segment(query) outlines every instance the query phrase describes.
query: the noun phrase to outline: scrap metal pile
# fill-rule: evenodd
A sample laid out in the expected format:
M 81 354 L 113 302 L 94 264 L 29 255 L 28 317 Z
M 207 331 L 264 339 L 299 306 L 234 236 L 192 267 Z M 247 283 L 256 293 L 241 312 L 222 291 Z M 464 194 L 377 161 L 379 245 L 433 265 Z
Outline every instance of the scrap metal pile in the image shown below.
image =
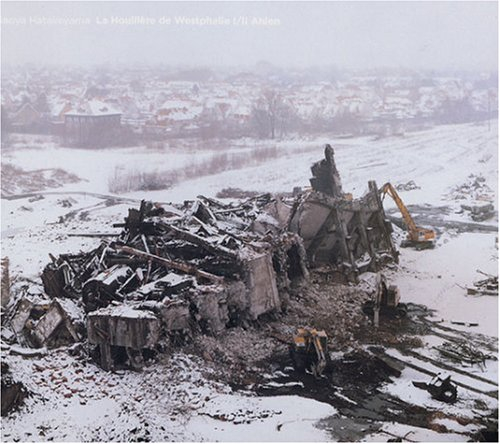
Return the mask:
M 473 221 L 482 222 L 492 218 L 496 215 L 494 204 L 495 198 L 493 190 L 487 185 L 486 180 L 481 174 L 477 175 L 471 174 L 463 184 L 454 188 L 449 194 L 449 197 L 458 201 L 467 201 L 460 205 L 460 212 L 468 215 Z
M 241 325 L 255 320 L 262 314 L 279 311 L 281 307 L 280 291 L 284 295 L 292 281 L 308 277 L 302 241 L 297 235 L 281 230 L 278 209 L 281 201 L 267 194 L 234 205 L 226 205 L 211 199 L 201 197 L 178 208 L 154 206 L 151 202 L 142 202 L 139 209 L 130 209 L 123 225 L 124 230 L 116 241 L 103 243 L 92 252 L 78 255 L 62 255 L 47 266 L 42 275 L 46 293 L 51 297 L 78 299 L 87 315 L 87 330 L 89 342 L 101 346 L 101 363 L 106 369 L 112 365 L 111 347 L 125 347 L 130 360 L 142 348 L 153 348 L 164 337 L 181 337 L 198 332 L 217 334 L 228 326 Z
M 484 273 L 479 270 L 476 270 L 480 273 L 486 276 L 486 279 L 479 280 L 474 282 L 472 286 L 467 287 L 467 295 L 483 295 L 498 296 L 498 276 L 495 276 Z
M 29 347 L 53 346 L 82 341 L 86 337 L 102 367 L 108 370 L 124 361 L 134 368 L 142 368 L 144 350 L 166 350 L 196 333 L 216 335 L 230 327 L 250 324 L 265 315 L 275 315 L 281 312 L 295 284 L 308 279 L 308 267 L 327 266 L 343 280 L 356 281 L 358 274 L 367 270 L 376 271 L 387 261 L 396 261 L 397 257 L 376 185 L 370 181 L 370 192 L 356 200 L 343 193 L 333 157 L 333 149 L 326 145 L 325 159 L 313 165 L 312 189 L 291 198 L 264 194 L 239 202 L 226 203 L 202 196 L 180 205 L 163 206 L 143 201 L 138 209 L 130 209 L 124 223 L 114 225 L 124 229 L 115 241 L 103 241 L 95 250 L 85 253 L 60 255 L 45 267 L 42 274 L 45 295 L 26 295 L 18 299 L 10 314 L 9 323 L 18 342 Z

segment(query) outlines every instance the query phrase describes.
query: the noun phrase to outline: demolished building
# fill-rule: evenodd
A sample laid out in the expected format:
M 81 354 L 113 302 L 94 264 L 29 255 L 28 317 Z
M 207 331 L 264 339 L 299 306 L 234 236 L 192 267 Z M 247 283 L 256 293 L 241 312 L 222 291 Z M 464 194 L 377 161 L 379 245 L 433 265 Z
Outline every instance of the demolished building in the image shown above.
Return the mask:
M 334 159 L 333 149 L 327 144 L 324 159 L 312 166 L 311 188 L 293 197 L 265 194 L 242 201 L 226 203 L 202 196 L 180 205 L 163 206 L 143 201 L 138 209 L 130 209 L 123 223 L 114 225 L 123 229 L 116 241 L 104 241 L 92 252 L 54 256 L 41 275 L 46 295 L 43 304 L 20 298 L 12 312 L 10 322 L 17 336 L 23 335 L 32 346 L 60 344 L 62 339 L 79 342 L 85 334 L 101 366 L 108 370 L 123 362 L 136 369 L 142 368 L 144 350 L 163 350 L 198 333 L 217 335 L 226 328 L 248 325 L 264 317 L 277 315 L 285 308 L 290 294 L 298 284 L 308 280 L 310 267 L 328 266 L 332 275 L 343 281 L 356 281 L 358 273 L 376 270 L 389 261 L 397 261 L 397 252 L 392 242 L 390 224 L 386 219 L 375 182 L 369 182 L 369 192 L 358 200 L 344 193 Z M 77 328 L 80 319 L 85 319 L 85 329 Z
M 140 357 L 134 358 L 142 348 L 153 349 L 163 339 L 170 340 L 199 332 L 216 335 L 227 327 L 249 323 L 268 313 L 275 313 L 281 311 L 283 298 L 293 281 L 307 278 L 307 270 L 305 254 L 300 237 L 292 233 L 282 231 L 277 220 L 265 210 L 276 205 L 272 195 L 265 195 L 231 206 L 202 197 L 177 208 L 166 209 L 143 201 L 139 210 L 131 209 L 122 226 L 124 230 L 117 241 L 103 243 L 92 252 L 76 255 L 62 255 L 44 268 L 42 279 L 46 293 L 53 298 L 70 298 L 79 301 L 86 314 L 88 341 L 99 346 L 101 365 L 107 369 L 113 366 L 112 355 L 121 351 L 140 366 Z
M 351 194 L 344 193 L 334 159 L 334 151 L 328 144 L 325 148 L 325 158 L 311 167 L 313 177 L 310 181 L 313 189 L 298 199 L 290 217 L 289 230 L 296 233 L 303 239 L 309 262 L 312 267 L 325 264 L 332 266 L 337 276 L 342 280 L 355 280 L 358 274 L 367 271 L 377 271 L 386 263 L 398 260 L 398 253 L 391 238 L 392 226 L 386 218 L 376 183 L 372 181 L 368 181 L 369 191 L 359 199 L 353 199 Z

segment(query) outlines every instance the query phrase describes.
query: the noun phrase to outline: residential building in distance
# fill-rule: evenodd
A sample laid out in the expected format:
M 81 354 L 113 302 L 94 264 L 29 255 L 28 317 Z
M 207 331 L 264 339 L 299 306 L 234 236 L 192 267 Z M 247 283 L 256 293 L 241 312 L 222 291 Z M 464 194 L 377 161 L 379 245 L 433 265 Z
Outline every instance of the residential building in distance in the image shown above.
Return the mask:
M 116 144 L 118 140 L 121 126 L 121 119 L 122 113 L 112 106 L 106 103 L 95 100 L 91 100 L 80 105 L 64 114 L 65 124 L 64 133 L 65 143 L 69 145 L 92 148 L 108 146 Z

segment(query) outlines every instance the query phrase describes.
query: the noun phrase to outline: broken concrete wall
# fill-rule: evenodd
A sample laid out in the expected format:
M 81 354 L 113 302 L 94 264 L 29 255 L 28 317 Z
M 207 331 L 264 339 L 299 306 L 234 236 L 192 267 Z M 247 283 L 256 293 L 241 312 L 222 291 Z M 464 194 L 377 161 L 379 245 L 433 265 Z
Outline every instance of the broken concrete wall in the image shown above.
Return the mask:
M 333 151 L 328 145 L 325 151 L 326 159 L 312 170 L 318 176 L 311 180 L 313 191 L 306 193 L 294 209 L 290 219 L 289 229 L 302 237 L 309 261 L 312 266 L 328 264 L 340 269 L 347 275 L 351 272 L 357 273 L 369 270 L 374 271 L 387 261 L 397 261 L 397 252 L 390 237 L 391 229 L 390 223 L 386 219 L 385 214 L 375 182 L 369 182 L 369 192 L 359 199 L 352 200 L 349 196 L 343 195 L 335 165 L 332 159 Z
M 203 286 L 198 288 L 196 293 L 191 298 L 191 303 L 196 307 L 195 314 L 195 318 L 204 333 L 217 334 L 224 330 L 229 320 L 229 315 L 227 301 L 227 295 L 224 287 L 220 286 Z
M 290 229 L 296 231 L 304 240 L 304 245 L 311 265 L 327 264 L 355 268 L 376 269 L 385 254 L 396 260 L 395 249 L 390 236 L 390 226 L 385 221 L 385 216 L 382 210 L 377 206 L 369 205 L 373 200 L 373 190 L 359 200 L 351 201 L 338 201 L 327 196 L 312 191 L 298 208 L 291 220 Z
M 143 364 L 142 349 L 154 349 L 160 338 L 160 322 L 156 315 L 150 312 L 142 310 L 136 310 L 129 306 L 121 305 L 104 308 L 88 314 L 87 319 L 87 325 L 88 339 L 90 343 L 99 346 L 100 361 L 102 369 L 111 370 L 115 365 L 115 356 L 120 350 L 124 350 L 128 358 L 130 367 L 137 369 L 141 369 Z
M 71 300 L 64 300 L 54 299 L 46 312 L 37 322 L 32 331 L 32 336 L 36 341 L 38 346 L 55 346 L 78 342 L 83 339 L 84 335 L 82 329 L 83 325 L 81 315 L 82 310 Z
M 191 314 L 189 308 L 189 302 L 182 300 L 173 300 L 169 299 L 163 302 L 160 311 L 161 319 L 167 331 L 175 332 L 176 331 L 188 331 L 190 327 Z
M 246 272 L 244 280 L 247 288 L 248 308 L 249 317 L 255 320 L 262 314 L 273 311 L 279 311 L 281 307 L 276 280 L 276 276 L 274 271 L 270 254 L 264 254 L 245 261 L 245 268 Z
M 343 198 L 343 192 L 340 177 L 335 162 L 333 148 L 328 144 L 326 144 L 324 153 L 326 157 L 320 161 L 315 163 L 311 168 L 313 176 L 310 180 L 311 186 L 316 190 L 329 196 L 336 198 Z
M 53 347 L 70 344 L 82 340 L 84 336 L 83 312 L 74 301 L 70 300 L 54 299 L 52 300 L 33 297 L 23 296 L 17 302 L 11 312 L 11 316 L 8 322 L 12 330 L 19 340 L 27 345 L 35 347 L 43 347 L 41 346 Z
M 11 312 L 11 316 L 9 322 L 10 325 L 15 334 L 20 334 L 23 330 L 27 322 L 31 315 L 31 311 L 35 304 L 35 302 L 30 298 L 25 297 L 21 297 L 17 302 L 15 306 Z
M 269 233 L 276 234 L 286 229 L 292 208 L 292 205 L 285 203 L 281 197 L 277 196 L 263 207 L 262 210 L 251 224 L 250 228 L 253 232 L 262 234 L 264 235 Z
M 159 321 L 155 315 L 149 312 L 142 310 L 136 310 L 130 307 L 121 305 L 105 308 L 89 313 L 87 317 L 87 327 L 88 339 L 90 343 L 95 344 L 107 343 L 113 345 L 134 348 L 134 349 L 153 348 L 156 344 L 159 338 L 160 332 L 160 325 Z
M 272 260 L 274 269 L 276 273 L 276 281 L 282 304 L 286 298 L 289 291 L 295 286 L 309 279 L 309 275 L 307 259 L 307 254 L 301 237 L 294 233 L 286 232 L 281 235 L 280 243 L 274 250 Z
M 33 336 L 40 345 L 44 343 L 59 326 L 63 322 L 63 318 L 57 306 L 52 304 L 45 314 L 38 322 L 35 326 L 32 331 Z

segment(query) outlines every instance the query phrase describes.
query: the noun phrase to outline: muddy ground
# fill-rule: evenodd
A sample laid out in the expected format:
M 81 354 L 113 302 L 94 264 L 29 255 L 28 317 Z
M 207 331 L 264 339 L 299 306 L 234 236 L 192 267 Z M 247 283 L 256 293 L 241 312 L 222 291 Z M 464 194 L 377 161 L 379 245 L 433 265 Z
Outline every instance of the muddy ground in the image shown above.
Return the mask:
M 425 306 L 411 305 L 407 319 L 382 319 L 380 328 L 374 329 L 369 318 L 362 313 L 361 305 L 366 296 L 352 287 L 331 282 L 327 271 L 312 273 L 311 282 L 297 287 L 291 293 L 284 313 L 241 328 L 230 328 L 218 337 L 198 336 L 179 347 L 157 355 L 140 374 L 122 370 L 112 373 L 103 372 L 91 361 L 83 348 L 53 350 L 45 357 L 25 359 L 11 355 L 16 378 L 21 371 L 30 393 L 14 417 L 3 420 L 2 441 L 162 441 L 175 440 L 196 441 L 201 436 L 176 427 L 198 413 L 208 398 L 226 390 L 218 382 L 230 385 L 238 394 L 271 397 L 278 395 L 296 395 L 321 401 L 334 407 L 339 412 L 322 420 L 319 426 L 328 432 L 332 441 L 387 440 L 423 441 L 407 431 L 411 427 L 453 434 L 432 437 L 441 440 L 498 442 L 498 383 L 495 371 L 487 371 L 498 353 L 497 339 L 479 335 L 471 328 L 454 329 L 444 325 Z M 111 172 L 92 168 L 83 180 L 90 180 L 93 186 L 78 186 L 79 192 L 52 191 L 60 186 L 76 183 L 78 177 L 57 169 L 35 170 L 33 180 L 25 180 L 25 171 L 10 168 L 11 186 L 2 203 L 5 214 L 12 214 L 4 223 L 5 247 L 16 260 L 11 269 L 21 276 L 35 276 L 48 259 L 45 254 L 91 248 L 78 233 L 110 232 L 109 221 L 121 218 L 122 213 L 138 196 L 110 196 L 98 180 Z M 369 176 L 383 184 L 387 177 L 408 179 L 409 159 L 414 160 L 415 149 L 439 154 L 435 161 L 436 176 L 447 173 L 455 180 L 465 165 L 468 175 L 475 152 L 479 155 L 491 145 L 493 156 L 497 151 L 497 134 L 488 135 L 489 144 L 475 150 L 476 140 L 464 133 L 453 128 L 438 139 L 443 147 L 452 146 L 453 163 L 447 156 L 447 149 L 436 150 L 436 133 L 429 133 L 430 140 L 409 137 L 401 140 L 402 146 L 392 140 L 389 147 L 365 145 L 353 157 L 350 145 L 338 150 L 339 164 L 346 173 L 348 188 L 361 187 Z M 428 174 L 428 157 L 421 154 L 425 166 L 412 172 L 426 191 L 425 178 L 434 185 L 421 202 L 432 202 L 436 205 L 407 205 L 418 224 L 433 227 L 439 233 L 498 232 L 497 217 L 480 224 L 456 214 L 461 202 L 453 196 L 442 202 L 428 199 L 445 191 Z M 289 163 L 269 164 L 268 169 L 258 169 L 258 180 L 250 169 L 213 177 L 213 183 L 204 176 L 202 187 L 196 180 L 151 197 L 161 200 L 192 198 L 185 190 L 216 191 L 226 187 L 249 189 L 270 188 L 281 172 L 286 173 L 286 191 L 296 184 L 307 183 L 308 167 L 303 178 L 296 167 L 300 161 L 290 156 Z M 309 326 L 327 330 L 331 363 L 319 381 L 309 374 L 297 374 L 291 366 L 287 343 L 298 326 Z M 440 371 L 450 373 L 458 385 L 458 402 L 451 406 L 431 399 L 426 392 L 411 386 L 411 380 L 426 381 Z M 464 343 L 490 356 L 483 367 L 453 360 L 438 353 L 436 346 Z M 396 223 L 401 220 L 399 211 L 389 209 L 390 218 Z M 35 217 L 55 208 L 54 214 L 37 222 Z M 67 211 L 65 201 L 73 198 L 80 201 Z M 357 164 L 360 157 L 373 162 L 362 166 Z M 389 165 L 386 160 L 392 149 L 396 154 Z M 223 425 L 231 419 L 220 417 L 215 419 Z M 457 148 L 462 154 L 462 161 L 456 162 Z M 418 279 L 427 279 L 425 274 L 416 271 Z M 15 165 L 23 165 L 25 161 L 20 158 Z M 82 413 L 89 414 L 88 423 Z M 460 144 L 451 143 L 457 137 Z
M 398 439 L 404 436 L 382 431 L 383 423 L 391 422 L 446 433 L 455 431 L 445 426 L 447 420 L 471 431 L 462 433 L 465 440 L 497 442 L 498 434 L 497 413 L 482 400 L 486 397 L 495 403 L 498 398 L 497 382 L 481 375 L 480 364 L 469 366 L 437 354 L 427 343 L 467 344 L 482 352 L 490 359 L 496 359 L 498 349 L 496 340 L 479 334 L 451 329 L 430 318 L 433 312 L 423 305 L 409 304 L 407 317 L 400 319 L 382 316 L 379 328 L 373 326 L 371 318 L 362 312 L 361 306 L 367 295 L 354 287 L 328 282 L 322 273 L 313 273 L 310 285 L 296 288 L 290 299 L 286 313 L 264 324 L 228 330 L 223 336 L 216 338 L 201 336 L 185 347 L 185 351 L 197 354 L 205 360 L 210 368 L 210 377 L 228 384 L 234 389 L 262 396 L 297 395 L 330 404 L 338 410 L 339 417 L 325 419 L 318 425 L 331 433 L 332 439 L 338 441 L 358 441 L 371 434 L 379 432 L 388 439 Z M 435 408 L 410 403 L 382 388 L 401 378 L 401 371 L 408 366 L 419 373 L 420 380 L 427 382 L 437 373 L 442 372 L 465 379 L 463 383 L 458 378 L 459 408 L 446 411 L 446 404 L 438 402 Z M 309 326 L 325 329 L 329 336 L 329 352 L 331 360 L 322 377 L 318 380 L 311 374 L 298 374 L 292 367 L 287 344 L 297 326 Z M 475 387 L 474 381 L 479 381 L 486 389 Z M 411 436 L 403 439 L 411 442 Z M 410 390 L 421 391 L 413 386 Z M 421 397 L 428 393 L 422 390 Z
M 236 392 L 261 396 L 296 395 L 326 403 L 337 409 L 339 415 L 326 418 L 318 425 L 329 432 L 333 441 L 359 441 L 375 433 L 377 441 L 402 438 L 410 442 L 413 436 L 405 433 L 385 430 L 383 425 L 390 423 L 432 430 L 440 433 L 457 432 L 450 422 L 461 430 L 460 439 L 497 442 L 498 438 L 498 424 L 496 417 L 498 383 L 482 373 L 478 365 L 468 366 L 439 355 L 432 347 L 436 344 L 465 342 L 487 354 L 498 356 L 497 339 L 475 334 L 473 329 L 459 331 L 442 325 L 433 315 L 432 311 L 421 305 L 410 304 L 408 316 L 404 319 L 382 319 L 380 327 L 375 330 L 370 319 L 360 309 L 367 296 L 353 285 L 343 285 L 332 281 L 330 272 L 326 269 L 313 272 L 309 282 L 297 285 L 289 294 L 282 314 L 265 317 L 254 324 L 226 330 L 220 337 L 197 336 L 180 347 L 180 353 L 197 356 L 202 364 L 200 372 L 212 383 L 222 382 L 232 387 Z M 317 380 L 311 375 L 296 374 L 291 365 L 287 343 L 298 326 L 308 326 L 326 330 L 329 337 L 329 350 L 332 361 L 323 378 Z M 439 371 L 450 372 L 454 378 L 464 378 L 459 389 L 459 399 L 455 408 L 450 409 L 436 402 L 430 404 L 413 402 L 389 389 L 407 376 L 397 374 L 406 367 L 415 372 L 414 379 L 427 382 Z M 417 223 L 436 225 L 434 219 L 425 219 L 424 215 L 433 218 L 442 209 L 423 207 L 422 211 L 415 211 Z M 65 223 L 81 219 L 82 212 L 72 210 L 65 215 Z M 483 225 L 469 222 L 458 222 L 465 233 Z M 85 369 L 94 366 L 83 353 L 81 358 Z M 96 435 L 100 440 L 104 437 L 123 440 L 125 435 Z M 168 360 L 167 356 L 157 355 L 157 362 Z M 140 427 L 147 429 L 144 425 L 150 420 L 140 421 Z M 409 387 L 410 394 L 420 389 Z M 126 435 L 126 440 L 133 440 L 133 436 Z M 107 392 L 102 392 L 103 399 L 107 398 Z M 424 391 L 417 396 L 427 396 Z

